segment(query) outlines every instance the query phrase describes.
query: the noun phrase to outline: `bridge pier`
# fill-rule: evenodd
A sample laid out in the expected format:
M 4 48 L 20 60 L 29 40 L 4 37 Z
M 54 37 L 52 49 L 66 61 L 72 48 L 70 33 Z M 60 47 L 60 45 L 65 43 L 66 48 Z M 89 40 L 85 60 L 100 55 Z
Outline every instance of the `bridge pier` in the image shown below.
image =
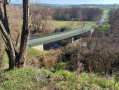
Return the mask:
M 73 43 L 75 41 L 73 36 L 72 39 L 71 43 Z
M 33 46 L 32 48 L 42 51 L 44 50 L 44 49 L 43 45 L 39 45 L 37 46 Z
M 94 31 L 94 29 L 93 29 L 89 32 L 91 32 L 90 37 L 91 37 Z
M 91 31 L 91 35 L 94 31 L 94 30 L 93 28 Z

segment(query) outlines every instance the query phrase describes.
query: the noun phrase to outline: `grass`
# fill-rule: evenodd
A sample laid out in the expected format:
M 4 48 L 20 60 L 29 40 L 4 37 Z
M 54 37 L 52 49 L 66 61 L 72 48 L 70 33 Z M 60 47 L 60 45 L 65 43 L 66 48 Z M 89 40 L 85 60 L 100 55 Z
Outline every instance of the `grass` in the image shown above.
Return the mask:
M 0 68 L 4 68 L 2 69 L 7 68 L 8 68 L 8 59 L 7 55 L 5 51 L 0 51 Z
M 104 12 L 102 13 L 109 13 L 109 10 L 111 9 L 104 9 Z
M 42 55 L 40 54 L 45 54 L 45 51 L 40 51 L 36 49 L 29 47 L 28 46 L 27 58 L 31 59 L 32 57 L 32 59 L 37 57 L 38 56 Z
M 49 55 L 50 58 L 55 56 L 54 52 L 55 53 L 57 53 L 51 50 L 52 51 L 42 51 L 35 49 L 31 47 L 28 47 L 27 54 L 27 60 L 26 64 L 27 66 L 31 66 L 36 65 L 36 66 L 40 64 L 39 63 L 40 58 L 48 57 Z M 3 57 L 3 60 L 0 62 L 3 64 L 0 64 L 1 65 L 0 68 L 4 69 L 9 67 L 9 62 L 7 54 L 5 53 Z M 3 52 L 0 53 L 1 55 Z
M 59 57 L 57 57 L 60 51 L 60 50 L 55 51 L 57 50 L 44 51 L 40 51 L 35 49 L 31 47 L 28 47 L 27 60 L 26 65 L 29 67 L 34 67 L 38 68 L 36 67 L 40 68 L 43 67 L 48 68 L 52 68 L 50 67 L 55 66 L 58 60 L 57 58 Z
M 9 90 L 7 89 L 12 90 L 18 90 L 19 89 L 20 90 L 34 88 L 34 89 L 38 88 L 37 85 L 34 84 L 37 84 L 37 78 L 35 76 L 38 72 L 39 71 L 31 68 L 26 68 L 22 70 L 19 70 L 15 68 L 13 70 L 7 71 L 4 73 L 0 74 L 0 82 L 1 82 L 0 86 L 0 90 Z
M 110 25 L 102 25 L 97 27 L 96 26 L 95 31 L 100 32 L 104 34 L 106 34 L 110 27 Z
M 115 81 L 115 76 L 113 77 L 106 78 L 102 76 L 98 75 L 98 77 L 96 74 L 92 73 L 91 74 L 83 72 L 84 73 L 71 72 L 62 69 L 66 69 L 64 68 L 67 67 L 67 63 L 59 63 L 57 66 L 57 68 L 51 68 L 51 70 L 45 69 L 39 69 L 29 68 L 19 69 L 15 68 L 11 70 L 7 71 L 9 70 L 0 69 L 0 90 L 23 90 L 25 89 L 40 90 L 38 89 L 43 90 L 60 89 L 65 90 L 83 90 L 104 90 L 108 89 L 113 90 L 119 90 L 119 83 Z M 53 52 L 45 52 L 39 51 L 29 47 L 28 50 L 27 58 L 34 58 L 42 54 L 43 54 L 50 57 L 53 55 Z M 44 78 L 46 75 L 50 75 L 50 77 L 48 79 L 44 80 L 39 79 L 39 74 L 43 76 Z M 118 78 L 117 76 L 116 78 Z
M 106 24 L 109 25 L 109 15 L 107 15 Z
M 0 74 L 0 90 L 21 90 L 25 89 L 42 90 L 61 89 L 66 90 L 84 90 L 109 90 L 107 89 L 114 90 L 119 90 L 119 83 L 115 83 L 114 79 L 113 78 L 109 79 L 104 78 L 106 77 L 96 76 L 96 75 L 92 73 L 93 74 L 81 73 L 79 74 L 75 72 L 69 72 L 65 70 L 60 70 L 53 73 L 45 69 L 39 69 L 41 70 L 30 68 L 19 69 L 15 68 L 13 70 L 7 71 L 4 72 Z M 50 75 L 50 78 L 47 80 L 43 80 L 39 79 L 39 74 L 43 76 L 48 75 Z M 5 70 L 0 70 L 0 71 L 4 71 Z
M 42 51 L 35 49 L 31 47 L 28 47 L 27 58 L 30 59 L 36 58 L 37 56 L 46 55 L 44 56 L 49 56 L 54 55 L 55 52 L 51 51 Z
M 93 22 L 87 21 L 51 21 L 51 23 L 53 23 L 55 28 L 59 28 L 63 26 L 71 27 L 71 29 L 82 27 L 82 24 L 85 23 L 86 25 L 91 23 Z

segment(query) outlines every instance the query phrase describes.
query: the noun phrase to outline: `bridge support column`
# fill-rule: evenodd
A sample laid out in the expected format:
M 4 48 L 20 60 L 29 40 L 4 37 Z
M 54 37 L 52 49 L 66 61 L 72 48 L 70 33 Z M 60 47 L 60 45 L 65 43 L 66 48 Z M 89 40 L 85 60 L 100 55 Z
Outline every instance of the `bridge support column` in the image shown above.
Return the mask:
M 93 28 L 91 31 L 91 35 L 94 31 L 94 30 Z
M 91 37 L 94 31 L 94 29 L 93 29 L 89 32 L 91 32 L 90 37 Z
M 42 51 L 44 50 L 43 45 L 39 45 L 37 46 L 33 46 L 32 48 Z
M 71 43 L 75 42 L 74 41 L 74 37 L 72 37 L 72 39 Z

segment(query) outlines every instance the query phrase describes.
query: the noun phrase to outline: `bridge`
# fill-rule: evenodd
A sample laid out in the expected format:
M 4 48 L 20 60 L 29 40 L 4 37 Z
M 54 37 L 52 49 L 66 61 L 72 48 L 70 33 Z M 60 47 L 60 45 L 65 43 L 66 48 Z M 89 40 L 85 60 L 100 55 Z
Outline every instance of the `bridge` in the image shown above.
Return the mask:
M 100 25 L 101 25 L 106 22 L 107 17 L 107 13 L 105 13 L 102 18 L 100 22 L 94 23 L 94 24 L 83 28 L 83 27 L 76 29 L 70 30 L 63 32 L 51 34 L 46 36 L 34 37 L 29 39 L 29 41 L 28 46 L 39 49 L 39 50 L 43 50 L 43 44 L 45 44 L 60 40 L 61 40 L 72 37 L 72 42 L 74 38 L 73 37 L 80 34 L 85 33 L 90 31 L 91 33 L 95 30 L 93 29 L 97 27 Z

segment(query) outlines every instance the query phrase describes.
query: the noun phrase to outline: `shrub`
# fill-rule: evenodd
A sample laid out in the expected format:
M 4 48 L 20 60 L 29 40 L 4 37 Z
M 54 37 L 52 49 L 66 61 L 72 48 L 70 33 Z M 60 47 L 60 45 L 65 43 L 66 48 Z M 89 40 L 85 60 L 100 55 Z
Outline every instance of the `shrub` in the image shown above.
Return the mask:
M 62 62 L 60 63 L 58 63 L 55 68 L 58 70 L 63 69 L 67 69 L 68 67 L 68 63 Z
M 70 30 L 72 29 L 66 26 L 61 26 L 63 27 L 57 28 L 55 29 L 55 33 L 59 32 L 63 32 L 69 30 Z
M 109 31 L 110 25 L 102 25 L 94 29 L 93 38 L 94 36 L 97 37 L 102 37 L 104 35 L 108 35 L 109 33 Z
M 57 72 L 56 71 L 56 70 L 53 66 L 51 69 L 52 74 L 53 73 Z
M 62 70 L 64 68 L 65 69 L 72 70 L 70 71 L 76 70 L 77 66 L 77 60 L 78 62 L 77 56 L 77 52 L 76 48 L 74 48 L 70 45 L 67 46 L 63 48 L 62 47 L 61 54 L 59 56 L 59 61 L 62 62 L 63 62 L 63 63 L 59 65 L 60 68 L 63 64 Z M 61 66 L 60 66 L 60 65 L 61 65 Z
M 103 75 L 108 74 L 113 74 L 111 73 L 116 72 L 118 71 L 119 57 L 119 50 L 118 46 L 119 47 L 118 43 L 117 43 L 119 39 L 115 39 L 110 37 L 104 37 L 99 38 L 87 39 L 86 42 L 89 42 L 90 40 L 90 43 L 87 48 L 86 46 L 85 48 L 79 44 L 75 44 L 75 43 L 68 45 L 62 49 L 62 52 L 59 59 L 60 62 L 67 63 L 67 67 L 63 69 L 67 69 L 71 71 L 76 70 L 79 68 L 84 68 L 85 71 L 92 72 L 97 72 Z

